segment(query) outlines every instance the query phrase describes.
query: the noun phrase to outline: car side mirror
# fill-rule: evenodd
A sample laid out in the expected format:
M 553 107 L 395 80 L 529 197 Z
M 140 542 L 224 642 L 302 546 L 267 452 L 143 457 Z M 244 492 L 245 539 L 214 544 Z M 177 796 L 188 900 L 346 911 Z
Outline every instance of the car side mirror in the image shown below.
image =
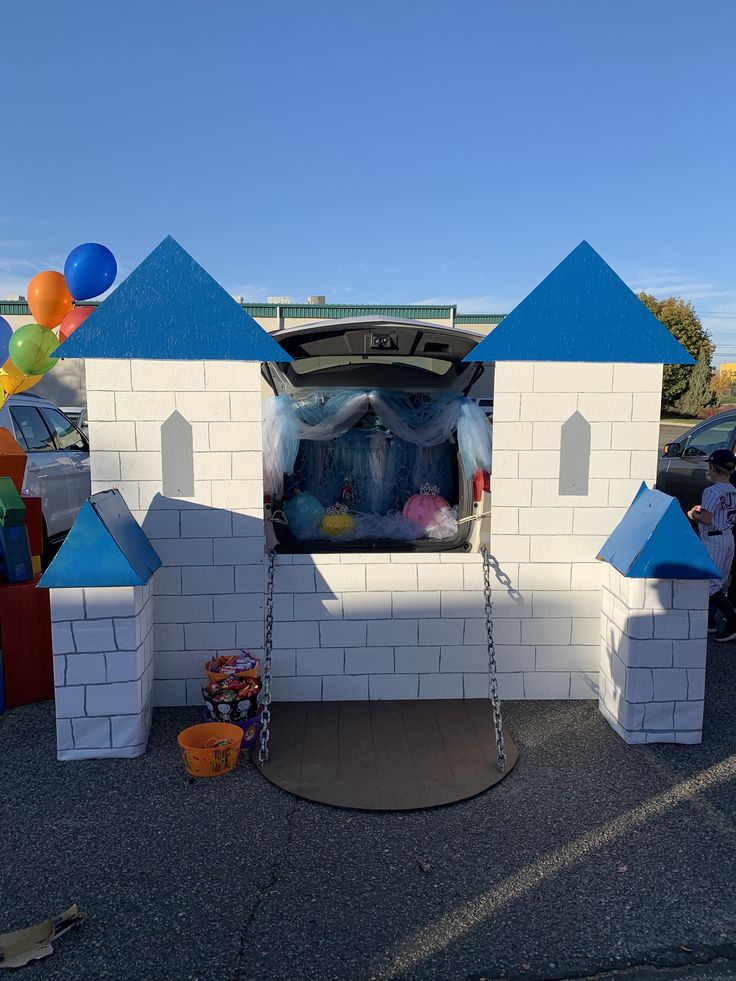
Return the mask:
M 663 455 L 667 457 L 681 457 L 683 452 L 683 447 L 681 443 L 677 442 L 667 443 L 663 448 Z

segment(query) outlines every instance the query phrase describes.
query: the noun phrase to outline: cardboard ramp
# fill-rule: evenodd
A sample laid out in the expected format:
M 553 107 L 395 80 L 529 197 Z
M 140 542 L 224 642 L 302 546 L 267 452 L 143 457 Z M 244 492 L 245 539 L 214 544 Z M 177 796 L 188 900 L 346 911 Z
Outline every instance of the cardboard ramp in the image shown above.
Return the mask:
M 268 781 L 299 797 L 333 806 L 366 810 L 412 810 L 448 804 L 475 796 L 498 782 L 511 771 L 517 760 L 517 749 L 506 728 L 504 734 L 507 765 L 504 771 L 498 770 L 490 703 L 484 699 L 467 700 L 421 700 L 405 701 L 277 703 L 272 705 L 270 759 L 263 767 L 258 764 L 258 745 L 253 752 L 254 762 Z

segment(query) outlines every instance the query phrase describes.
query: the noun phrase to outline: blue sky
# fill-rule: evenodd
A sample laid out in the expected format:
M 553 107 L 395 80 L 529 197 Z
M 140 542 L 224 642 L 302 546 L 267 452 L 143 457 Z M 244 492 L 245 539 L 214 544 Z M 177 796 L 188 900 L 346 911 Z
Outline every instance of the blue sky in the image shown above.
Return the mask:
M 330 302 L 456 302 L 462 311 L 507 312 L 585 237 L 633 288 L 691 299 L 718 343 L 717 360 L 736 360 L 735 125 L 734 121 L 736 6 L 731 0 L 527 0 L 523 2 L 295 0 L 258 4 L 248 0 L 59 3 L 42 0 L 5 6 L 3 17 L 4 138 L 0 155 L 0 296 L 24 292 L 29 277 L 42 268 L 61 268 L 67 252 L 80 241 L 101 241 L 114 250 L 123 276 L 170 233 L 229 290 L 250 299 L 324 293 Z

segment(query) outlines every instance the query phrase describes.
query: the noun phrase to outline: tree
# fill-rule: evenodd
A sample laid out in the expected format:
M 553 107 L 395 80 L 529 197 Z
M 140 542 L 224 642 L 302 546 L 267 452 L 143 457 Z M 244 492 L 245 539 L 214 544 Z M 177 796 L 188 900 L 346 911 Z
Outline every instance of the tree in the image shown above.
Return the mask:
M 726 401 L 731 395 L 733 383 L 733 379 L 730 374 L 720 371 L 712 377 L 710 387 L 712 392 L 718 402 Z
M 668 409 L 674 409 L 692 414 L 710 402 L 709 384 L 712 373 L 711 359 L 714 349 L 710 336 L 703 326 L 691 303 L 677 297 L 671 297 L 661 300 L 642 291 L 638 297 L 681 344 L 699 362 L 695 366 L 681 365 L 664 365 L 662 407 Z M 688 397 L 688 392 L 693 383 L 697 388 L 697 393 L 693 391 L 693 397 Z M 692 409 L 696 396 L 703 399 L 696 409 Z M 682 400 L 689 406 L 686 411 Z
M 691 367 L 691 373 L 688 387 L 683 396 L 678 400 L 677 409 L 688 416 L 697 416 L 701 409 L 710 404 L 712 400 L 712 394 L 710 386 L 711 371 L 709 361 L 709 357 L 704 346 L 698 356 L 697 364 Z

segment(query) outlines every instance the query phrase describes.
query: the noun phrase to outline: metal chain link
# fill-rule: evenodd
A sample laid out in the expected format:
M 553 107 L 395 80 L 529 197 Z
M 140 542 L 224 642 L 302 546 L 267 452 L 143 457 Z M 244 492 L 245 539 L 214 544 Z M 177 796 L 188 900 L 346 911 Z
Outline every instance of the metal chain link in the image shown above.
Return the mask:
M 485 609 L 487 637 L 489 689 L 489 698 L 491 702 L 497 751 L 497 762 L 499 769 L 505 770 L 507 762 L 504 743 L 501 704 L 498 691 L 498 682 L 492 615 L 492 595 L 490 577 L 491 557 L 487 547 L 482 545 L 481 550 L 483 562 Z
M 271 696 L 271 669 L 273 638 L 273 624 L 275 559 L 276 553 L 274 549 L 269 549 L 267 559 L 267 575 L 265 625 L 264 652 L 262 676 L 262 684 L 259 699 L 262 708 L 260 742 L 258 754 L 258 762 L 262 765 L 268 761 L 269 757 L 268 743 L 270 738 L 270 733 L 269 729 L 271 716 L 270 710 Z

